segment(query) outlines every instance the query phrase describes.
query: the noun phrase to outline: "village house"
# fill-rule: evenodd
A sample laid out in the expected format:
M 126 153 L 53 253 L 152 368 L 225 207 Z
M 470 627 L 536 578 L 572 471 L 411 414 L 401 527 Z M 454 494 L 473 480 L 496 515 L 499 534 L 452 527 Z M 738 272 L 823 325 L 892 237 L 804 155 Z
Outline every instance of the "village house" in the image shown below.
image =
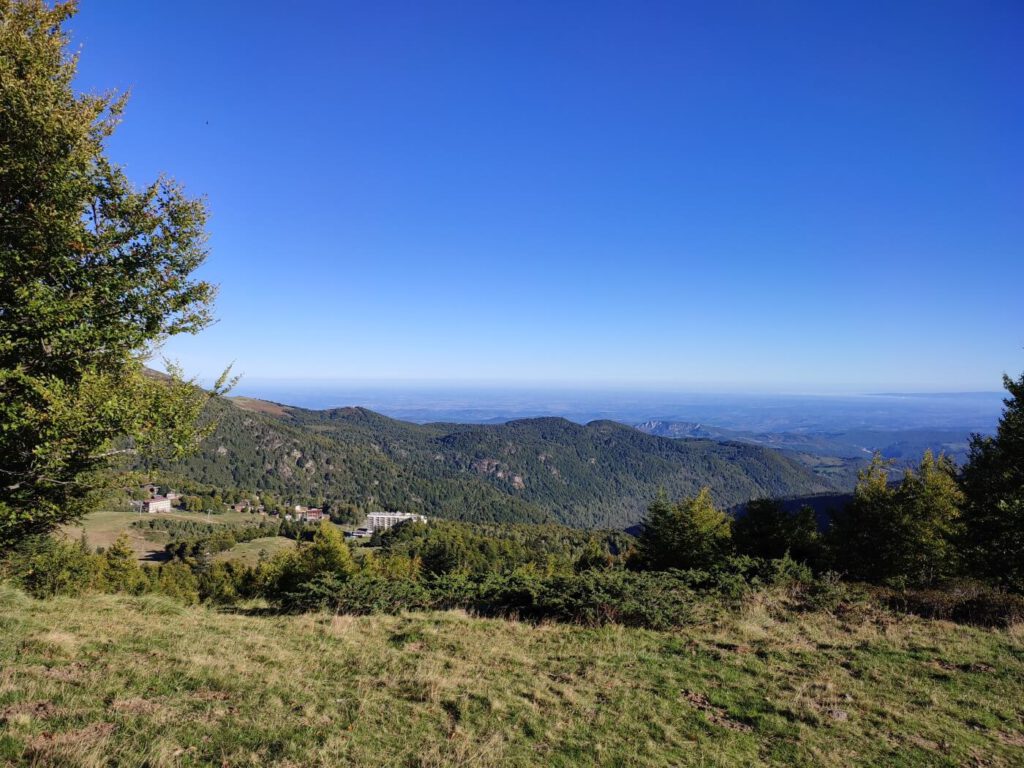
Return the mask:
M 141 502 L 142 511 L 146 513 L 170 512 L 172 508 L 171 500 L 164 496 L 157 495 L 147 500 Z
M 329 519 L 329 515 L 323 512 L 323 510 L 319 508 L 307 508 L 301 515 L 300 519 L 306 522 L 318 522 Z
M 173 504 L 181 498 L 179 493 L 172 490 L 168 490 L 163 494 L 160 493 L 161 489 L 160 485 L 153 483 L 149 483 L 141 486 L 142 492 L 146 495 L 147 499 L 152 500 L 158 499 L 163 500 L 165 499 Z

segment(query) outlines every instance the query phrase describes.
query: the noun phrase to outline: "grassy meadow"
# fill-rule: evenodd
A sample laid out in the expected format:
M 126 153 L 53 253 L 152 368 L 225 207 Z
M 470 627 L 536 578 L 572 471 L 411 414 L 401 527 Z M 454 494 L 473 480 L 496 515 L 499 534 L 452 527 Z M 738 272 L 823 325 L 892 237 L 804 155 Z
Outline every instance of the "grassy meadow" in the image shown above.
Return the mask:
M 222 561 L 233 560 L 247 566 L 254 566 L 259 562 L 261 553 L 265 553 L 267 557 L 271 557 L 277 552 L 296 547 L 296 541 L 282 536 L 261 537 L 248 542 L 239 543 L 230 549 L 215 555 L 214 560 Z
M 219 525 L 257 524 L 262 518 L 246 512 L 228 512 L 217 514 L 207 514 L 176 509 L 172 512 L 148 513 L 126 510 L 101 510 L 86 515 L 79 523 L 62 527 L 61 532 L 67 539 L 78 540 L 84 533 L 91 548 L 109 548 L 121 534 L 125 534 L 138 559 L 143 562 L 164 560 L 164 545 L 171 539 L 165 531 L 141 529 L 133 526 L 133 522 L 160 519 L 169 519 Z M 247 555 L 250 549 L 247 545 L 244 550 L 240 550 L 240 555 Z M 256 562 L 254 554 L 252 562 Z
M 1024 630 L 988 630 L 898 615 L 868 607 L 840 618 L 827 613 L 791 613 L 774 596 L 762 592 L 734 611 L 715 611 L 690 629 L 672 632 L 483 619 L 456 612 L 360 617 L 324 615 L 274 616 L 183 607 L 162 597 L 94 596 L 37 601 L 0 584 L 0 763 L 13 765 L 288 766 L 662 766 L 789 765 L 1010 766 L 1024 764 Z

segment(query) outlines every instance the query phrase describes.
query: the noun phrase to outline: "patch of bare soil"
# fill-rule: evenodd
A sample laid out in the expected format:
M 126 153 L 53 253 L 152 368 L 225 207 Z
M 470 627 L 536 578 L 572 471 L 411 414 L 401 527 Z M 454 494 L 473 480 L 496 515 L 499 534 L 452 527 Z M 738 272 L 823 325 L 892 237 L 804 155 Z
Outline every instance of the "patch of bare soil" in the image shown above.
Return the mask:
M 123 714 L 142 715 L 148 715 L 153 713 L 160 709 L 160 704 L 154 701 L 136 697 L 137 698 L 131 698 L 116 700 L 110 704 L 110 709 Z
M 73 751 L 80 754 L 94 747 L 107 738 L 113 733 L 116 727 L 113 723 L 101 722 L 91 724 L 78 730 L 59 732 L 44 732 L 30 741 L 26 750 L 26 757 L 42 760 L 44 764 L 49 764 L 48 759 L 66 752 Z
M 21 716 L 28 716 L 37 719 L 46 719 L 51 717 L 56 713 L 57 709 L 55 705 L 49 701 L 37 701 L 33 702 L 23 702 L 11 705 L 1 710 L 0 711 L 0 724 L 14 717 Z
M 749 732 L 753 730 L 750 725 L 731 719 L 724 710 L 713 705 L 702 693 L 687 691 L 683 695 L 684 699 L 693 706 L 704 713 L 707 718 L 711 723 L 740 732 Z
M 999 731 L 996 735 L 1001 742 L 1011 746 L 1024 747 L 1024 733 Z

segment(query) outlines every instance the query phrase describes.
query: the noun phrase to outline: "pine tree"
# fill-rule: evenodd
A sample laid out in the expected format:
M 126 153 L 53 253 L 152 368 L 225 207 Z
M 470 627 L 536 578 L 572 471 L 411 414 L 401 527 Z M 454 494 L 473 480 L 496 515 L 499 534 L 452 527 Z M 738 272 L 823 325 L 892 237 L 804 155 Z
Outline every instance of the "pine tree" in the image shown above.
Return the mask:
M 773 499 L 758 499 L 748 503 L 745 512 L 733 522 L 733 540 L 738 553 L 755 557 L 775 559 L 788 555 L 797 561 L 806 562 L 815 558 L 819 547 L 817 524 L 813 510 L 806 506 L 794 511 L 787 511 L 781 502 Z
M 870 466 L 860 473 L 853 500 L 843 509 L 834 513 L 828 539 L 834 566 L 851 578 L 896 585 L 926 586 L 935 584 L 956 573 L 959 567 L 959 558 L 956 547 L 959 532 L 962 496 L 955 482 L 953 465 L 944 457 L 936 458 L 927 450 L 917 470 L 907 470 L 898 486 L 889 482 L 886 462 L 876 453 Z
M 330 573 L 343 577 L 351 576 L 356 569 L 350 550 L 338 528 L 325 521 L 320 523 L 310 543 L 302 548 L 301 555 L 304 570 L 309 578 L 321 573 Z
M 702 488 L 696 496 L 673 503 L 663 494 L 649 507 L 638 542 L 638 555 L 642 566 L 652 570 L 702 568 L 710 568 L 719 563 L 731 553 L 731 522 L 729 517 L 715 507 L 708 488 Z
M 962 527 L 963 494 L 957 484 L 955 466 L 946 456 L 935 457 L 930 450 L 925 452 L 916 472 L 908 469 L 899 487 L 903 518 L 904 542 L 897 568 L 907 579 L 909 583 L 920 585 L 934 585 L 960 573 L 962 566 L 962 559 L 958 548 Z
M 145 589 L 145 575 L 139 565 L 135 554 L 126 535 L 122 533 L 104 554 L 105 565 L 104 570 L 104 575 L 107 588 L 113 591 L 137 594 Z
M 963 549 L 971 571 L 979 576 L 998 582 L 1018 591 L 1024 591 L 1024 374 L 1015 381 L 1004 375 L 1004 387 L 1010 395 L 1004 401 L 1005 408 L 994 437 L 973 436 L 968 463 L 962 472 L 961 483 L 965 496 Z

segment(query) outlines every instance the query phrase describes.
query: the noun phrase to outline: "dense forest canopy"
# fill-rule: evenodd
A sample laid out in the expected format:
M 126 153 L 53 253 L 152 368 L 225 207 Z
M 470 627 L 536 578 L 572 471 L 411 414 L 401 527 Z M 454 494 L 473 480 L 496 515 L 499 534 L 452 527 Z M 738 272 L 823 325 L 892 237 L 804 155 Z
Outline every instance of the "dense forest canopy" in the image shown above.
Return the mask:
M 196 454 L 176 463 L 163 463 L 164 470 L 200 482 L 218 486 L 270 491 L 295 498 L 354 504 L 365 509 L 389 508 L 478 522 L 557 522 L 580 527 L 624 527 L 638 523 L 651 499 L 662 489 L 675 498 L 709 486 L 719 505 L 730 507 L 757 497 L 809 495 L 837 489 L 831 479 L 820 477 L 786 455 L 758 446 L 700 440 L 676 440 L 648 435 L 608 420 L 581 425 L 557 418 L 527 419 L 496 425 L 435 424 L 417 425 L 392 419 L 356 407 L 319 412 L 242 400 L 212 402 L 209 407 L 219 426 Z

